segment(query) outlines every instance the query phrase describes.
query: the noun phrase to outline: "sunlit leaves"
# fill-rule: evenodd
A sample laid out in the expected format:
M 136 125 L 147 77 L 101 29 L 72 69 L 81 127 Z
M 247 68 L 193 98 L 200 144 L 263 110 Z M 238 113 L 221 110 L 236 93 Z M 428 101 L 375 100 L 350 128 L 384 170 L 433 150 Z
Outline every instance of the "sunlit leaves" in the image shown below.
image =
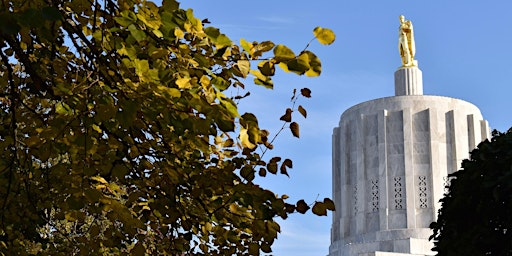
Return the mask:
M 288 61 L 294 59 L 296 55 L 295 54 L 291 49 L 284 45 L 280 44 L 274 48 L 274 53 L 275 57 L 274 57 L 277 61 L 281 62 L 282 61 Z
M 249 138 L 248 130 L 244 128 L 243 127 L 240 131 L 239 138 L 244 148 L 253 149 L 256 147 L 256 144 L 252 142 L 251 141 Z
M 175 82 L 178 87 L 179 88 L 184 89 L 188 89 L 192 87 L 191 83 L 190 85 L 191 78 L 187 77 L 184 77 L 177 79 Z
M 293 164 L 291 160 L 268 156 L 277 135 L 289 127 L 293 136 L 299 137 L 299 125 L 291 114 L 297 112 L 306 117 L 305 107 L 296 104 L 299 97 L 311 97 L 309 89 L 294 90 L 291 106 L 282 112 L 282 129 L 274 133 L 259 127 L 258 118 L 252 113 L 239 114 L 239 103 L 251 94 L 252 87 L 245 84 L 249 75 L 254 83 L 270 89 L 274 88 L 275 64 L 298 75 L 317 76 L 321 71 L 320 61 L 307 47 L 297 55 L 289 47 L 269 41 L 249 42 L 242 39 L 238 46 L 216 27 L 202 27 L 209 22 L 195 17 L 192 10 L 183 10 L 175 0 L 164 0 L 161 7 L 149 1 L 120 1 L 98 5 L 93 1 L 65 1 L 57 7 L 40 0 L 19 2 L 0 15 L 0 34 L 3 44 L 0 71 L 0 101 L 2 129 L 0 170 L 12 176 L 0 175 L 0 198 L 4 199 L 0 230 L 3 238 L 0 252 L 7 247 L 8 255 L 40 254 L 45 255 L 72 255 L 83 252 L 93 255 L 140 255 L 200 253 L 206 255 L 227 255 L 268 253 L 280 230 L 275 217 L 286 219 L 293 212 L 307 212 L 309 207 L 303 199 L 296 204 L 286 203 L 287 196 L 280 197 L 256 184 L 255 175 L 289 175 Z M 324 31 L 316 37 L 323 38 L 327 35 Z M 324 214 L 322 210 L 315 209 L 315 214 Z
M 73 111 L 70 106 L 63 102 L 59 102 L 55 105 L 55 109 L 56 113 L 63 115 L 72 115 L 73 113 Z
M 114 17 L 115 21 L 120 25 L 124 27 L 127 27 L 137 21 L 137 17 L 135 13 L 129 10 L 125 10 L 120 13 L 120 16 Z
M 268 76 L 263 75 L 260 70 L 251 70 L 250 72 L 255 78 L 254 77 L 254 82 L 255 84 L 264 86 L 265 88 L 272 89 L 273 87 L 273 83 L 272 79 Z
M 238 60 L 236 66 L 240 72 L 240 76 L 244 78 L 249 74 L 250 70 L 250 62 L 247 60 Z
M 313 31 L 313 33 L 317 40 L 322 44 L 327 45 L 332 44 L 335 40 L 335 35 L 333 31 L 331 29 L 319 27 L 316 27 Z
M 218 28 L 208 27 L 204 29 L 204 31 L 213 42 L 217 48 L 221 49 L 228 46 L 232 45 L 232 41 L 224 34 L 220 33 L 220 31 Z
M 174 88 L 170 88 L 165 86 L 160 85 L 156 87 L 157 91 L 155 92 L 163 96 L 168 99 L 180 97 L 181 96 L 181 92 L 178 89 Z
M 132 24 L 128 26 L 128 29 L 132 36 L 139 42 L 140 42 L 146 39 L 146 33 L 138 28 L 137 25 Z
M 265 76 L 272 76 L 275 74 L 275 70 L 274 63 L 271 61 L 263 61 L 259 63 L 258 66 L 259 71 Z
M 306 50 L 304 51 L 295 58 L 280 62 L 279 65 L 284 71 L 288 72 L 292 72 L 301 75 L 312 76 L 319 76 L 321 72 L 321 65 L 320 61 L 316 55 L 311 52 Z

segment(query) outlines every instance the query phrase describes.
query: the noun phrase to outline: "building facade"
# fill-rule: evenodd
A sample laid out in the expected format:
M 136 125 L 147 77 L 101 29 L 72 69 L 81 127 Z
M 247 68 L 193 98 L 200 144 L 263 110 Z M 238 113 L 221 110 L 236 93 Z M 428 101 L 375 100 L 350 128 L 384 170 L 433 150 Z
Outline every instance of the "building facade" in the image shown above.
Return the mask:
M 469 157 L 469 152 L 477 146 L 479 142 L 489 138 L 490 134 L 488 123 L 483 118 L 478 108 L 469 102 L 449 97 L 423 95 L 422 73 L 415 60 L 413 65 L 404 65 L 395 72 L 395 96 L 377 99 L 355 105 L 342 114 L 338 127 L 334 128 L 332 139 L 333 143 L 332 157 L 333 197 L 337 209 L 333 214 L 333 218 L 329 256 L 375 256 L 436 255 L 431 249 L 434 245 L 428 240 L 432 232 L 429 228 L 430 223 L 434 221 L 440 206 L 439 201 L 442 197 L 449 182 L 448 175 L 458 170 L 462 160 Z

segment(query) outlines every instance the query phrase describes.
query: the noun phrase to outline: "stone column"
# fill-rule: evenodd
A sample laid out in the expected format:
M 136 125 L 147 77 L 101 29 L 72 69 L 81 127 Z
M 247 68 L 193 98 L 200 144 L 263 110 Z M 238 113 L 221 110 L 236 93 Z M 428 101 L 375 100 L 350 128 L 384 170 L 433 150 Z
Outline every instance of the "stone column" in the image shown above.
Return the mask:
M 394 74 L 395 82 L 395 96 L 412 95 L 423 95 L 423 91 L 422 72 L 416 65 L 411 67 L 402 67 L 397 70 Z

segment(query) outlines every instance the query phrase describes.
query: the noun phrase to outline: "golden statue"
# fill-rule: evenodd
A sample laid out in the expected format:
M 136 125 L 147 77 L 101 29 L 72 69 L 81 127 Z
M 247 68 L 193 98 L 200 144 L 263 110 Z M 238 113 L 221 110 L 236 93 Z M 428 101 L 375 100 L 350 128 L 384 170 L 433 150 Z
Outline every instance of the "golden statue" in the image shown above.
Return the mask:
M 399 31 L 399 40 L 398 47 L 402 62 L 402 67 L 416 66 L 416 61 L 414 60 L 415 52 L 415 43 L 414 39 L 413 26 L 410 20 L 405 20 L 405 16 L 401 15 L 399 17 L 400 22 Z

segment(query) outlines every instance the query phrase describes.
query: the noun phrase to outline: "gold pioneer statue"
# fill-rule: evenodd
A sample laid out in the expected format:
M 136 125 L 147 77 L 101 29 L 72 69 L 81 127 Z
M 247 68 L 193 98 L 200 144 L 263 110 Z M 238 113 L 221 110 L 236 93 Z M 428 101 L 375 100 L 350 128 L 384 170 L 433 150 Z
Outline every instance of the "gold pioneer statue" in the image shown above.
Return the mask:
M 416 66 L 416 61 L 414 60 L 415 52 L 415 43 L 414 39 L 413 26 L 410 20 L 405 20 L 405 16 L 401 15 L 399 17 L 400 22 L 399 31 L 399 41 L 398 45 L 400 56 L 401 56 L 402 66 L 405 67 Z

